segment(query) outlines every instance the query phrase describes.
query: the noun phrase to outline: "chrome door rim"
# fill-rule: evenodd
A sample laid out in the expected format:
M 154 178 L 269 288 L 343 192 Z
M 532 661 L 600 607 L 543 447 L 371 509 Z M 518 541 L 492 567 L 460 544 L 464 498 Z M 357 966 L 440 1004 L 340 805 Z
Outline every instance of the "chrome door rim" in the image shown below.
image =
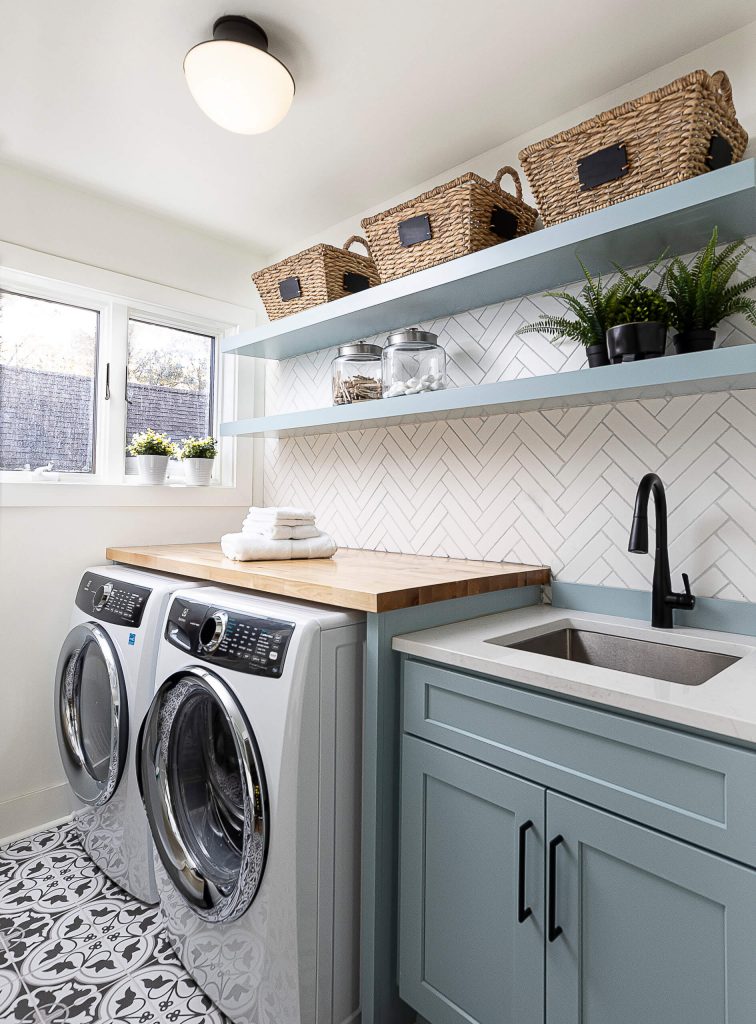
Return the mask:
M 65 639 L 58 661 L 55 691 L 55 714 L 59 745 L 65 770 L 75 794 L 81 801 L 94 807 L 100 806 L 110 800 L 120 781 L 126 761 L 128 748 L 128 709 L 123 672 L 114 647 L 107 633 L 96 622 L 87 622 L 74 627 Z M 80 707 L 80 668 L 83 656 L 91 644 L 95 643 L 106 667 L 110 692 L 110 754 L 107 775 L 104 783 L 96 777 L 90 769 L 82 741 Z
M 138 779 L 156 850 L 173 885 L 198 916 L 213 923 L 234 921 L 245 912 L 258 894 L 266 864 L 270 833 L 269 807 L 263 765 L 253 732 L 241 707 L 228 686 L 217 676 L 202 667 L 192 666 L 173 674 L 159 687 L 142 725 L 138 747 Z M 230 892 L 224 893 L 205 875 L 182 836 L 170 785 L 170 766 L 169 762 L 171 731 L 178 711 L 187 700 L 198 693 L 204 693 L 215 700 L 224 714 L 232 735 L 241 772 L 244 813 L 243 843 L 240 867 L 236 884 Z

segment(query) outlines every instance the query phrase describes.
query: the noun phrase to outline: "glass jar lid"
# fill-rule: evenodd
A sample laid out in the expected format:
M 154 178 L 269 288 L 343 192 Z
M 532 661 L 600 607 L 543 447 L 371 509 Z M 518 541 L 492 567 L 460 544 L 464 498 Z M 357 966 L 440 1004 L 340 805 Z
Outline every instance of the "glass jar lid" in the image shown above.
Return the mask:
M 372 343 L 362 342 L 356 342 L 339 346 L 338 353 L 338 357 L 347 356 L 380 356 L 382 352 L 381 346 Z
M 389 334 L 386 342 L 386 347 L 390 346 L 406 344 L 437 345 L 438 341 L 438 336 L 432 332 L 424 331 L 415 327 L 411 327 L 393 332 Z

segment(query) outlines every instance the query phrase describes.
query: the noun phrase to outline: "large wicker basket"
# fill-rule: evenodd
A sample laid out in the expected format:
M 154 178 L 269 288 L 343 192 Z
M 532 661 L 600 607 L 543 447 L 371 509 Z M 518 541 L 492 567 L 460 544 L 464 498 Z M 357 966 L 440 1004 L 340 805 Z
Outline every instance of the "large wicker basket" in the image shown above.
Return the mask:
M 512 167 L 503 167 L 498 172 L 493 183 L 471 172 L 390 209 L 362 220 L 361 225 L 368 237 L 372 253 L 383 283 L 485 248 L 533 230 L 538 212 L 523 202 L 519 175 Z M 500 183 L 505 174 L 512 175 L 516 192 L 515 196 L 503 190 Z
M 737 121 L 729 79 L 723 70 L 711 75 L 700 69 L 646 95 L 598 115 L 574 127 L 525 148 L 519 155 L 545 225 L 550 225 L 701 174 L 742 159 L 749 136 Z
M 349 237 L 342 248 L 320 243 L 259 271 L 252 275 L 270 319 L 274 320 L 337 299 L 380 283 L 378 271 L 371 257 L 348 251 L 351 245 L 358 241 L 370 252 L 366 240 L 357 235 Z

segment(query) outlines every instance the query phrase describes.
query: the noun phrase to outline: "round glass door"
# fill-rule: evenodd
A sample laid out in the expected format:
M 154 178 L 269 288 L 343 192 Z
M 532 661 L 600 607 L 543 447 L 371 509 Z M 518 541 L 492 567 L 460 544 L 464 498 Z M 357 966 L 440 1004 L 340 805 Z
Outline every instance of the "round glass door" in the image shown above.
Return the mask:
M 74 628 L 64 642 L 58 662 L 55 691 L 55 711 L 59 748 L 66 773 L 76 796 L 84 802 L 96 806 L 109 800 L 120 780 L 127 754 L 128 736 L 128 708 L 122 670 L 115 648 L 106 633 L 96 623 L 85 623 Z
M 235 920 L 250 906 L 261 885 L 269 841 L 269 807 L 262 763 L 252 728 L 232 692 L 221 679 L 201 667 L 173 675 L 159 688 L 144 722 L 140 747 L 139 779 L 157 851 L 174 885 L 200 916 L 214 922 Z

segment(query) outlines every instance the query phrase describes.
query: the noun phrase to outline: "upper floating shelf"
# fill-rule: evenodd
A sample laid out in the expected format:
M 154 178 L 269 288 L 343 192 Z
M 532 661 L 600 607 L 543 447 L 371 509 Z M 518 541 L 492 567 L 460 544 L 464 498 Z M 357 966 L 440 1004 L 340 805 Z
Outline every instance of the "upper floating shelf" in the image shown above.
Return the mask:
M 281 437 L 307 435 L 392 426 L 411 422 L 497 415 L 512 412 L 586 406 L 639 399 L 662 398 L 724 390 L 756 388 L 756 343 L 705 352 L 671 356 L 625 364 L 544 375 L 461 388 L 290 413 L 226 423 L 221 426 L 222 436 Z
M 613 261 L 629 268 L 650 261 L 667 248 L 674 254 L 683 254 L 703 246 L 717 224 L 721 243 L 756 234 L 756 160 L 750 159 L 489 248 L 232 336 L 223 341 L 224 352 L 277 360 L 288 358 L 425 321 L 561 286 L 580 277 L 575 258 L 576 250 L 593 272 L 611 271 Z

